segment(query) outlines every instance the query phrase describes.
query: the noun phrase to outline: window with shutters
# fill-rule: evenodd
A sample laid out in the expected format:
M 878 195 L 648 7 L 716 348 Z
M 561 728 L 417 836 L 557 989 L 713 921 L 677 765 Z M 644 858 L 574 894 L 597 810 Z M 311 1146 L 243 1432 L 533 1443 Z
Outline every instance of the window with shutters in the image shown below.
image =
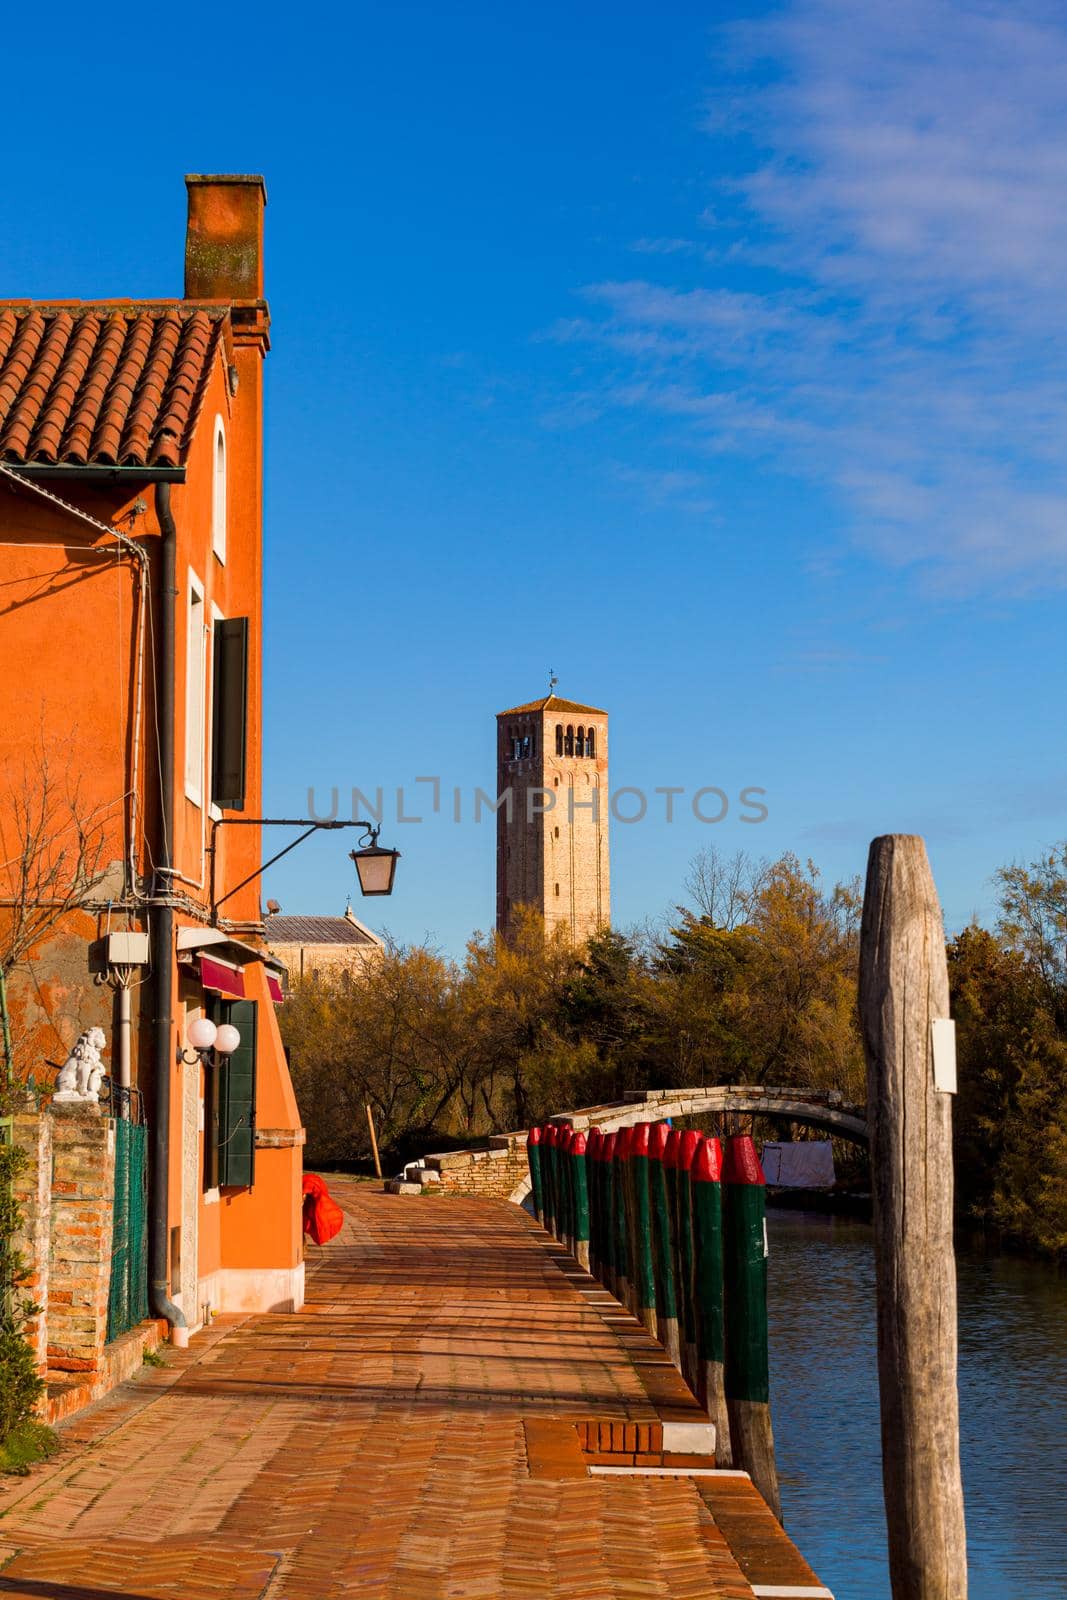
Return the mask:
M 215 621 L 214 632 L 211 802 L 219 808 L 242 810 L 245 804 L 248 697 L 248 618 L 228 618 Z
M 254 1180 L 257 1026 L 257 1006 L 255 1002 L 214 998 L 209 1012 L 216 1024 L 231 1023 L 241 1034 L 241 1045 L 228 1057 L 213 1055 L 207 1099 L 209 1109 L 205 1121 L 205 1188 L 250 1187 Z

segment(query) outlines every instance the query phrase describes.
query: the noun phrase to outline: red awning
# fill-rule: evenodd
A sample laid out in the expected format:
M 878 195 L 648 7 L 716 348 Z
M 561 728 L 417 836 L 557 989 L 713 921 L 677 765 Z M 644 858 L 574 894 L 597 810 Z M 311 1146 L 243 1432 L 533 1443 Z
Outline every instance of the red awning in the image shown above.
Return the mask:
M 242 998 L 246 995 L 243 970 L 206 956 L 200 956 L 200 976 L 203 987 L 232 997 Z
M 268 971 L 266 975 L 268 990 L 271 999 L 277 1004 L 283 1003 L 284 996 L 280 980 L 274 973 Z

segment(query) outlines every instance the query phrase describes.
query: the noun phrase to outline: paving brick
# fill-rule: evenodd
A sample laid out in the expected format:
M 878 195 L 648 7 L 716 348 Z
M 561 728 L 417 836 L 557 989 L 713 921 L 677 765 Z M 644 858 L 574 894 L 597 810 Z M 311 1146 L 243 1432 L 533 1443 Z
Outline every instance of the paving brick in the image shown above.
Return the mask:
M 323 1600 L 352 1595 L 378 1600 L 753 1600 L 741 1558 L 785 1571 L 790 1542 L 761 1522 L 736 1486 L 755 1494 L 747 1480 L 590 1475 L 581 1449 L 604 1445 L 609 1462 L 663 1455 L 655 1361 L 636 1363 L 600 1310 L 590 1304 L 525 1214 L 496 1200 L 395 1198 L 346 1181 L 330 1183 L 349 1216 L 337 1241 L 309 1254 L 308 1304 L 302 1313 L 226 1319 L 61 1426 L 62 1452 L 28 1478 L 0 1484 L 2 1589 L 16 1600 L 62 1593 L 164 1600 Z M 660 1383 L 668 1408 L 691 1420 L 702 1415 L 688 1391 Z M 731 1535 L 725 1538 L 706 1484 L 721 1485 Z

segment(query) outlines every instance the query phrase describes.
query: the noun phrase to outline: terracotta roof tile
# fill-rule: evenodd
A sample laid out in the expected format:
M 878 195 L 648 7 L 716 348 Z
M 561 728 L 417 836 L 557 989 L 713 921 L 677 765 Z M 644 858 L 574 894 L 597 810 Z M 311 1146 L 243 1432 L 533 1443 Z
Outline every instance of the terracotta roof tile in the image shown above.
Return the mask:
M 554 695 L 548 695 L 538 700 L 508 709 L 497 714 L 498 718 L 532 712 L 543 711 L 565 713 L 589 713 L 607 717 L 608 711 L 561 698 Z
M 0 460 L 66 465 L 179 466 L 184 462 L 228 307 L 186 302 L 33 303 L 0 301 Z

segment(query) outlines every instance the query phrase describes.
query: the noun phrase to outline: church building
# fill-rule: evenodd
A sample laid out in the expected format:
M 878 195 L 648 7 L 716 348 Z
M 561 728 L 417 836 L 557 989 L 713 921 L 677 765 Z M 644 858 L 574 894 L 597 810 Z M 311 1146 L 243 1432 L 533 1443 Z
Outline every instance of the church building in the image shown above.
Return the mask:
M 506 936 L 513 929 L 518 908 L 524 904 L 542 913 L 548 930 L 563 926 L 575 942 L 610 923 L 609 863 L 608 712 L 551 694 L 497 714 L 497 795 L 505 798 L 497 812 L 497 929 Z

